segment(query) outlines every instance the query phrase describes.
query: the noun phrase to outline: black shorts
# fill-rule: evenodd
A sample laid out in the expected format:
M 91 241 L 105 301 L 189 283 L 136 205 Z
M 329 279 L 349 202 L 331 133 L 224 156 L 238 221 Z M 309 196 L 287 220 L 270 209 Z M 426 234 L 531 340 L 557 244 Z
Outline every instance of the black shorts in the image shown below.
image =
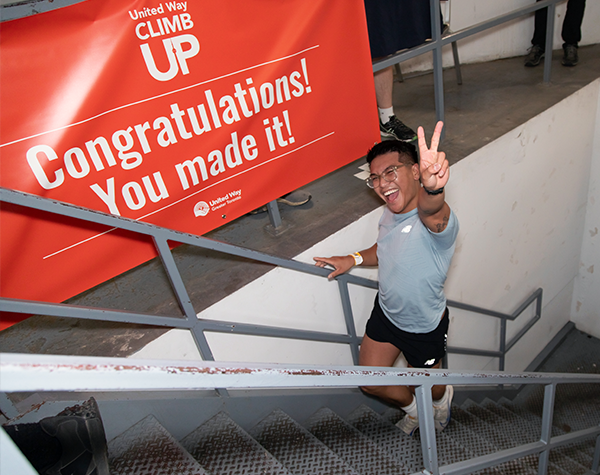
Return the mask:
M 364 0 L 370 49 L 372 58 L 378 58 L 392 54 L 400 50 L 413 47 L 421 44 L 432 37 L 431 30 L 430 2 L 422 0 Z M 440 13 L 440 23 L 442 22 Z
M 446 355 L 446 345 L 449 322 L 449 317 L 447 308 L 437 328 L 430 333 L 412 333 L 404 331 L 395 326 L 384 314 L 379 304 L 379 299 L 377 295 L 371 315 L 366 325 L 366 335 L 373 340 L 380 342 L 390 343 L 397 347 L 403 354 L 409 365 L 416 368 L 434 367 Z

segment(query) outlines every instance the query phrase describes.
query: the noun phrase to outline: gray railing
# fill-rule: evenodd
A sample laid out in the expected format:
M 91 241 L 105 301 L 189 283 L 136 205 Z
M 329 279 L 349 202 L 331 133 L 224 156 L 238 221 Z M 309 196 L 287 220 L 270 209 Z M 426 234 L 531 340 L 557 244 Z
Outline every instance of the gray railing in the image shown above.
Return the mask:
M 600 375 L 586 374 L 565 374 L 481 372 L 454 372 L 438 370 L 404 369 L 381 367 L 367 367 L 276 365 L 206 362 L 195 364 L 179 361 L 145 361 L 122 358 L 102 358 L 42 355 L 10 354 L 0 354 L 0 392 L 25 392 L 58 391 L 79 392 L 194 391 L 217 388 L 239 389 L 276 388 L 308 388 L 319 387 L 340 388 L 356 386 L 403 385 L 415 386 L 419 415 L 421 444 L 425 470 L 419 473 L 423 475 L 466 474 L 529 455 L 539 455 L 538 475 L 545 475 L 548 469 L 550 450 L 592 437 L 597 439 L 591 474 L 598 474 L 600 462 L 600 424 L 555 437 L 551 436 L 556 388 L 558 384 L 600 384 Z M 433 417 L 431 387 L 438 384 L 462 385 L 535 384 L 544 386 L 544 398 L 540 437 L 538 441 L 461 462 L 439 466 Z M 8 453 L 2 456 L 19 456 Z
M 443 121 L 445 116 L 443 77 L 442 48 L 445 46 L 505 23 L 532 13 L 543 8 L 548 8 L 546 36 L 546 51 L 552 52 L 555 11 L 556 4 L 566 0 L 543 0 L 539 2 L 532 1 L 531 5 L 520 8 L 468 27 L 458 31 L 446 34 L 442 37 L 441 25 L 439 20 L 440 0 L 430 0 L 432 40 L 413 48 L 407 49 L 377 61 L 373 63 L 373 73 L 378 71 L 429 52 L 433 53 L 433 71 L 436 118 Z M 544 61 L 543 77 L 543 83 L 549 83 L 551 74 L 551 61 Z M 551 58 L 550 52 L 547 57 Z M 458 58 L 454 58 L 457 63 Z
M 192 304 L 168 242 L 171 241 L 216 251 L 326 278 L 330 271 L 308 264 L 267 254 L 198 236 L 164 228 L 150 224 L 12 190 L 0 188 L 0 201 L 38 210 L 121 229 L 152 237 L 183 314 L 182 318 L 64 304 L 14 299 L 0 297 L 0 311 L 141 324 L 183 329 L 191 331 L 202 358 L 207 361 L 215 360 L 204 332 L 215 332 L 284 338 L 346 344 L 350 346 L 354 364 L 358 364 L 358 356 L 361 339 L 356 333 L 349 291 L 349 283 L 377 290 L 378 282 L 349 274 L 340 275 L 337 280 L 346 326 L 346 334 L 340 334 L 234 322 L 228 322 L 198 318 Z M 500 348 L 495 351 L 469 348 L 449 347 L 449 353 L 495 357 L 499 358 L 499 369 L 503 370 L 506 353 L 541 316 L 542 300 L 542 290 L 538 289 L 511 315 L 453 301 L 448 301 L 449 306 L 501 319 Z M 534 316 L 510 342 L 506 343 L 507 322 L 515 319 L 535 301 L 536 311 Z

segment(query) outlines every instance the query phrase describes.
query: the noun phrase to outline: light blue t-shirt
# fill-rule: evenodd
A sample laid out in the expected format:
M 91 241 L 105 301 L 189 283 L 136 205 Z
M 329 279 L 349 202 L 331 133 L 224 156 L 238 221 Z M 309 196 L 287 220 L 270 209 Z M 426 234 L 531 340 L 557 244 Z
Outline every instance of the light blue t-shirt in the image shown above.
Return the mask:
M 440 233 L 431 232 L 420 220 L 417 208 L 405 214 L 395 214 L 386 207 L 379 223 L 379 233 L 377 241 L 377 252 L 379 272 L 379 303 L 384 313 L 394 325 L 405 331 L 413 333 L 429 333 L 437 327 L 446 307 L 446 299 L 443 289 L 451 259 L 455 249 L 455 242 L 459 227 L 455 214 L 451 212 L 447 227 Z

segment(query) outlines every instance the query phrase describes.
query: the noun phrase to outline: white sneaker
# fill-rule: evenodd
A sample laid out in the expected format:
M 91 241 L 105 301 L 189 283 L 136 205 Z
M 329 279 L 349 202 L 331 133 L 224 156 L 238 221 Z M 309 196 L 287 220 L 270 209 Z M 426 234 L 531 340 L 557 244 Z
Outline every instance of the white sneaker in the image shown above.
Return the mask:
M 433 405 L 434 413 L 434 420 L 435 428 L 439 431 L 445 429 L 449 422 L 451 417 L 451 404 L 454 392 L 453 386 L 447 384 L 445 394 L 441 401 L 441 405 L 439 406 Z
M 411 437 L 419 426 L 418 417 L 414 417 L 407 414 L 395 424 L 395 425 L 405 433 Z

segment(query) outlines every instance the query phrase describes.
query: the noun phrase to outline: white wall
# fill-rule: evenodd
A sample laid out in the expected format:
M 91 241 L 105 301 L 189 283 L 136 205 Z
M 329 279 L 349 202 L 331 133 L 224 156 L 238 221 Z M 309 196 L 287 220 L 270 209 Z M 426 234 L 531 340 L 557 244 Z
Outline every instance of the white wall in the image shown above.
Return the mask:
M 572 319 L 579 329 L 600 338 L 600 276 L 600 120 L 597 120 L 593 148 L 593 161 L 590 173 L 590 181 L 586 217 L 584 226 L 582 252 L 580 262 L 579 273 L 575 280 L 575 289 L 571 313 Z M 597 117 L 600 117 L 600 97 L 597 107 Z
M 506 370 L 523 370 L 562 327 L 569 321 L 574 287 L 580 303 L 575 320 L 579 327 L 598 336 L 598 278 L 590 279 L 589 266 L 596 262 L 599 269 L 597 239 L 589 239 L 590 231 L 599 225 L 597 191 L 599 162 L 598 145 L 598 111 L 600 84 L 599 79 L 543 113 L 452 166 L 446 198 L 459 217 L 461 228 L 446 287 L 446 294 L 450 299 L 511 314 L 531 292 L 541 286 L 544 290 L 542 318 L 508 354 Z M 346 333 L 336 282 L 281 269 L 275 269 L 199 314 L 200 318 L 241 322 L 337 333 Z M 210 334 L 208 338 L 216 360 L 291 363 L 352 364 L 349 349 L 343 345 L 217 334 Z M 380 208 L 299 255 L 296 260 L 312 263 L 312 257 L 347 253 L 368 247 L 375 241 Z M 452 310 L 448 345 L 497 350 L 499 342 L 499 320 Z M 351 286 L 351 296 L 358 334 L 362 336 L 375 294 L 374 290 Z M 489 358 L 450 356 L 450 367 L 457 369 L 497 369 L 497 361 Z M 170 356 L 183 344 L 175 343 L 171 332 L 136 355 L 142 357 L 162 357 L 161 346 L 169 348 Z M 516 333 L 534 313 L 531 308 L 509 326 L 509 338 Z M 377 270 L 359 268 L 352 272 L 376 279 Z M 189 347 L 181 357 L 199 358 Z M 589 199 L 588 191 L 590 175 L 595 175 Z
M 570 318 L 571 299 L 574 279 L 578 276 L 587 201 L 594 134 L 596 130 L 599 80 L 454 165 L 447 198 L 463 223 L 447 285 L 447 295 L 452 299 L 510 313 L 538 286 L 544 289 L 543 319 L 513 348 L 507 361 L 507 369 L 522 370 Z M 488 324 L 474 332 L 460 324 L 451 329 L 451 342 L 462 346 L 480 340 L 488 344 L 491 338 L 497 341 L 499 324 Z M 509 335 L 514 333 L 525 324 L 531 311 L 509 326 Z M 468 357 L 450 357 L 462 368 L 471 363 Z M 487 368 L 496 369 L 491 361 Z
M 503 58 L 525 55 L 530 46 L 534 28 L 533 13 L 499 26 L 458 42 L 458 48 L 461 63 L 468 63 L 488 61 Z M 458 31 L 509 12 L 532 4 L 535 0 L 512 0 L 492 1 L 470 0 L 449 0 L 449 23 L 452 31 Z M 582 39 L 580 46 L 600 43 L 600 38 L 600 1 L 588 0 L 582 26 Z M 432 69 L 431 55 L 427 54 L 402 63 L 402 71 L 405 73 Z M 554 49 L 560 49 L 563 42 L 560 35 L 567 2 L 561 2 L 556 7 L 554 43 Z M 443 62 L 444 66 L 453 66 L 453 61 L 449 45 L 444 51 Z

